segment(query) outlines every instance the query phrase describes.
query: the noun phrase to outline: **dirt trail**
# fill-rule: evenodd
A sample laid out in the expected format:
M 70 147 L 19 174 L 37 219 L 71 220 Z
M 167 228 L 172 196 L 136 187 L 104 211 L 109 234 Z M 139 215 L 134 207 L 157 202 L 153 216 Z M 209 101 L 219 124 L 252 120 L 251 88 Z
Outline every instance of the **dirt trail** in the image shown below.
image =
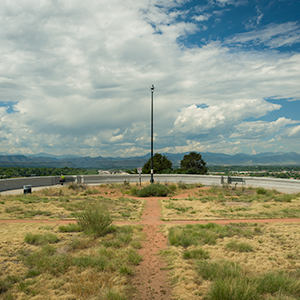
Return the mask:
M 157 198 L 151 198 L 146 201 L 145 209 L 140 222 L 139 223 L 145 224 L 143 230 L 146 235 L 146 239 L 138 253 L 143 256 L 143 260 L 138 266 L 132 281 L 132 284 L 136 287 L 137 291 L 133 300 L 140 300 L 157 299 L 166 300 L 171 299 L 171 288 L 168 282 L 167 270 L 165 270 L 166 264 L 159 255 L 159 251 L 167 247 L 167 239 L 160 231 L 159 225 L 160 209 Z

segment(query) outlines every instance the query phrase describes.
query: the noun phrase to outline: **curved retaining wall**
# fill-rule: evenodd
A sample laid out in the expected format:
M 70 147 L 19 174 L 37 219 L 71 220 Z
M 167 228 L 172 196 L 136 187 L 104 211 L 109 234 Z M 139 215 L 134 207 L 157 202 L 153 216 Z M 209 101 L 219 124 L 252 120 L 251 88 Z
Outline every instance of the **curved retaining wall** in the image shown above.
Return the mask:
M 263 187 L 267 189 L 274 189 L 289 193 L 295 193 L 300 192 L 300 180 L 284 179 L 257 177 L 243 177 L 245 181 L 245 186 L 250 187 Z M 188 183 L 200 183 L 206 186 L 217 185 L 221 185 L 222 182 L 227 183 L 227 177 L 208 175 L 197 175 L 175 174 L 154 174 L 154 181 L 162 183 L 167 182 L 172 182 L 176 183 L 181 182 Z M 69 183 L 71 182 L 91 185 L 95 185 L 103 183 L 123 183 L 125 180 L 131 183 L 139 183 L 139 174 L 127 175 L 117 175 L 86 175 L 66 176 L 66 182 Z M 9 179 L 0 179 L 0 192 L 10 190 L 23 189 L 23 185 L 30 185 L 34 187 L 50 186 L 59 184 L 59 176 L 47 176 L 43 177 L 32 177 Z M 150 174 L 141 174 L 141 182 L 150 182 Z M 241 186 L 241 183 L 237 184 Z

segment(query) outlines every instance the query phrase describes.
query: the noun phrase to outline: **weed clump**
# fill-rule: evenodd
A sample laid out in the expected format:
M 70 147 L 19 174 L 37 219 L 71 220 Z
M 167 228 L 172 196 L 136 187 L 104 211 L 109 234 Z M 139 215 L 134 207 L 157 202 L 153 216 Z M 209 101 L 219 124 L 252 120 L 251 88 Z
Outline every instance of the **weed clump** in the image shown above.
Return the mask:
M 170 229 L 169 234 L 169 241 L 171 245 L 187 247 L 191 245 L 205 245 L 203 244 L 215 245 L 218 238 L 231 237 L 237 235 L 247 237 L 253 236 L 255 233 L 247 228 L 242 228 L 238 226 L 233 225 L 229 225 L 223 226 L 213 223 L 204 224 L 188 225 L 184 227 L 174 227 Z
M 87 186 L 86 186 L 82 184 L 71 183 L 68 187 L 69 189 L 77 192 L 83 191 L 87 189 Z
M 247 300 L 270 299 L 272 298 L 265 298 L 272 296 L 276 298 L 273 299 L 298 299 L 300 294 L 300 283 L 297 277 L 284 271 L 273 271 L 257 276 L 247 275 L 241 268 L 239 264 L 227 260 L 215 261 L 208 261 L 200 260 L 196 262 L 196 269 L 199 275 L 203 276 L 203 279 L 212 281 L 209 292 L 208 293 L 206 299 L 211 300 Z
M 59 239 L 55 234 L 48 233 L 43 235 L 39 234 L 37 234 L 27 233 L 24 240 L 25 242 L 26 243 L 34 245 L 45 245 L 51 243 L 56 243 L 60 240 Z
M 253 251 L 253 247 L 249 244 L 248 243 L 240 242 L 240 243 L 236 241 L 232 241 L 228 243 L 227 243 L 226 247 L 229 251 L 230 250 L 238 252 L 251 252 Z
M 172 193 L 171 189 L 164 185 L 158 183 L 156 184 L 152 184 L 140 190 L 139 190 L 136 188 L 132 188 L 131 191 L 132 194 L 139 197 L 152 197 L 150 196 L 159 197 L 166 197 Z
M 266 189 L 262 187 L 258 187 L 257 189 L 256 187 L 256 193 L 259 195 L 266 195 L 267 194 L 267 190 Z
M 66 225 L 60 225 L 59 227 L 59 231 L 62 232 L 80 232 L 80 228 L 78 224 L 70 223 Z
M 198 249 L 188 250 L 183 253 L 183 258 L 186 259 L 193 259 L 202 260 L 208 259 L 210 258 L 209 253 L 209 252 L 200 248 Z
M 92 205 L 90 206 L 89 206 L 81 213 L 76 217 L 79 228 L 87 234 L 91 234 L 92 235 L 96 238 L 106 235 L 108 233 L 113 230 L 112 223 L 112 219 L 110 213 L 103 207 L 96 205 Z

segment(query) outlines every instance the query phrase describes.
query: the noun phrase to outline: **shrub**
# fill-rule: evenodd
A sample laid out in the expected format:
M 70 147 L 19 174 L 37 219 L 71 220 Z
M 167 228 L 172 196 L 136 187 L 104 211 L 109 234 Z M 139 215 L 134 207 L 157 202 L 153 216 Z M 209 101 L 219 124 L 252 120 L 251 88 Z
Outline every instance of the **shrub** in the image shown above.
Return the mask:
M 179 189 L 188 189 L 188 184 L 185 183 L 181 181 L 179 181 L 178 184 L 177 183 Z
M 267 190 L 266 189 L 262 187 L 258 187 L 257 189 L 256 187 L 256 193 L 259 195 L 263 195 L 267 194 Z
M 125 180 L 123 183 L 123 188 L 126 189 L 130 189 L 130 181 L 128 180 L 129 181 Z
M 158 183 L 159 184 L 151 184 L 148 186 L 142 189 L 137 192 L 137 196 L 142 197 L 148 197 L 152 196 L 159 197 L 165 197 L 171 194 L 171 190 L 167 187 Z
M 174 184 L 171 184 L 170 186 L 169 184 L 169 188 L 173 193 L 177 188 L 178 187 Z
M 97 205 L 92 205 L 94 206 L 89 206 L 84 212 L 80 213 L 77 217 L 77 223 L 80 229 L 81 230 L 85 232 L 86 234 L 90 234 L 94 235 L 95 238 L 106 235 L 107 233 L 111 231 L 112 218 L 111 218 L 110 214 L 107 210 L 102 207 Z

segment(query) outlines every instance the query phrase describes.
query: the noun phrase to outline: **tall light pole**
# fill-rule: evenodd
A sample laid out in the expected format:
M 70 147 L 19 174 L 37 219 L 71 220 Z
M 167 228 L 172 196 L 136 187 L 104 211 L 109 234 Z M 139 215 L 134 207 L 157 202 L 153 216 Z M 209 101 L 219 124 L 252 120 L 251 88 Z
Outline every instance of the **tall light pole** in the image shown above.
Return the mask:
M 152 84 L 151 88 L 150 86 L 151 94 L 151 174 L 150 183 L 152 183 L 154 182 L 153 175 L 153 97 L 154 89 L 154 85 Z

